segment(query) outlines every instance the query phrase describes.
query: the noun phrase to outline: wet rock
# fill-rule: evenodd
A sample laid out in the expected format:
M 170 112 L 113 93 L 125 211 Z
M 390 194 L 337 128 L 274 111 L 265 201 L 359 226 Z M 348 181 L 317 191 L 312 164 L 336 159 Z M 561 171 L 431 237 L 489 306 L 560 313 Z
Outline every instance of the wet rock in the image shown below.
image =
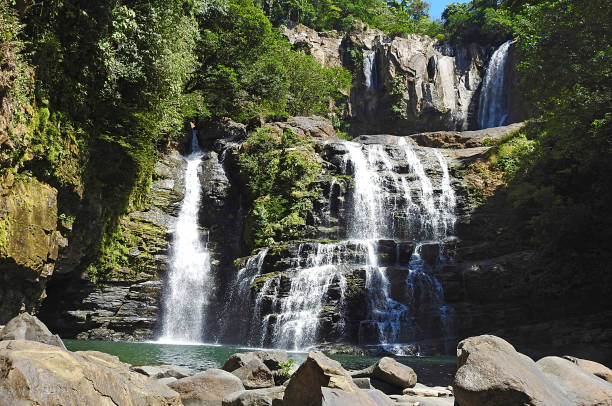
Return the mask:
M 458 369 L 453 382 L 453 390 L 457 403 L 461 406 L 469 406 L 473 405 L 486 406 L 549 405 L 568 406 L 573 404 L 563 396 L 561 389 L 552 383 L 530 358 L 517 352 L 512 345 L 500 338 L 488 335 L 469 338 L 460 342 L 457 348 L 457 361 Z
M 235 392 L 244 390 L 244 387 L 239 378 L 229 372 L 217 369 L 210 369 L 186 378 L 181 379 L 169 385 L 170 388 L 176 391 L 180 394 L 180 399 L 185 406 L 221 406 L 223 400 L 226 396 Z
M 320 352 L 316 351 L 312 351 L 291 378 L 287 386 L 284 397 L 284 405 L 320 406 L 322 401 L 323 395 L 322 388 L 337 389 L 350 393 L 360 391 L 353 381 L 350 375 L 339 363 L 328 358 Z
M 536 362 L 536 365 L 551 382 L 553 386 L 560 388 L 561 393 L 565 399 L 569 400 L 572 405 L 581 406 L 599 405 L 604 406 L 608 406 L 612 405 L 612 384 L 588 372 L 569 360 L 558 357 L 546 357 Z
M 184 378 L 189 376 L 193 374 L 189 369 L 179 366 L 169 365 L 149 366 L 145 365 L 146 366 L 135 366 L 130 369 L 134 371 L 150 377 L 155 379 L 159 379 L 171 377 L 178 379 Z
M 181 405 L 179 394 L 171 390 L 167 386 L 129 370 L 129 365 L 119 361 L 117 357 L 94 351 L 79 352 L 73 353 L 54 346 L 28 341 L 1 341 L 0 346 L 0 397 L 2 404 L 12 405 L 23 404 L 58 405 L 119 405 L 160 406 Z
M 240 379 L 246 389 L 255 389 L 268 388 L 274 386 L 274 376 L 270 370 L 259 358 L 255 358 L 236 370 L 231 372 Z
M 389 357 L 384 357 L 371 366 L 363 370 L 351 372 L 351 377 L 366 377 L 375 378 L 390 385 L 400 388 L 400 394 L 402 389 L 412 387 L 417 383 L 417 375 L 411 368 L 398 362 L 394 359 Z M 375 383 L 372 382 L 373 386 L 376 387 Z
M 0 341 L 9 340 L 23 340 L 34 341 L 58 347 L 65 350 L 67 349 L 59 336 L 52 334 L 49 330 L 38 318 L 27 313 L 23 313 L 10 320 L 4 328 L 0 332 Z
M 285 388 L 284 386 L 278 386 L 269 388 L 262 389 L 248 390 L 236 392 L 225 397 L 222 403 L 223 406 L 283 406 L 283 399 Z
M 603 365 L 596 362 L 582 359 L 570 356 L 564 356 L 564 358 L 572 362 L 580 367 L 586 371 L 608 382 L 612 383 L 612 370 Z

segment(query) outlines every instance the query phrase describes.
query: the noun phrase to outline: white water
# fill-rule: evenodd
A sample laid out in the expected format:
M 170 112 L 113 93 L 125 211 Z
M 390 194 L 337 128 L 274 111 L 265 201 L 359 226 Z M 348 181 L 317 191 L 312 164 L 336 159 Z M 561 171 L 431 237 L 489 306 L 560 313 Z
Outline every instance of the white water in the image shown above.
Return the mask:
M 163 328 L 160 342 L 200 342 L 203 333 L 204 319 L 204 307 L 207 301 L 207 295 L 210 288 L 209 284 L 210 272 L 210 257 L 209 252 L 202 240 L 201 232 L 198 226 L 198 214 L 201 198 L 201 186 L 198 174 L 203 154 L 199 147 L 195 132 L 192 139 L 192 152 L 185 157 L 186 165 L 184 178 L 185 182 L 185 194 L 174 230 L 174 235 L 170 250 L 169 261 L 169 271 L 167 283 L 167 290 L 164 296 L 163 309 Z
M 509 48 L 513 41 L 507 41 L 498 48 L 493 54 L 489 62 L 483 82 L 479 102 L 478 121 L 480 128 L 487 128 L 500 126 L 504 125 L 508 115 L 508 105 L 506 91 L 506 76 L 505 74 Z
M 376 90 L 378 79 L 378 73 L 376 57 L 376 51 L 370 50 L 364 50 L 363 54 L 364 56 L 363 67 L 365 79 L 365 87 L 372 90 Z

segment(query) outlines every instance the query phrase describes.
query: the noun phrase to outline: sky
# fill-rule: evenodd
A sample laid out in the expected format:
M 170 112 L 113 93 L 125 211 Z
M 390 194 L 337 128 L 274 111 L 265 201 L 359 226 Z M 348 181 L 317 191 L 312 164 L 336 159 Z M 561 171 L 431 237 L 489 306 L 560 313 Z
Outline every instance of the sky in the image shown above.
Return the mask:
M 465 3 L 470 0 L 426 0 L 430 5 L 430 17 L 434 20 L 439 19 L 446 6 L 447 5 L 454 2 L 461 3 Z

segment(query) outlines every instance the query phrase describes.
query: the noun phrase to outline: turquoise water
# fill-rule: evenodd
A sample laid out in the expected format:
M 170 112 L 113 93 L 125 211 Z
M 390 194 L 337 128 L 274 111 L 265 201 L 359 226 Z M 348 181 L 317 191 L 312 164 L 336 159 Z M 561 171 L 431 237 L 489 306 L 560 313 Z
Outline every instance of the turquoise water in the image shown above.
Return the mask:
M 183 366 L 195 371 L 205 370 L 211 368 L 220 368 L 232 353 L 253 351 L 253 349 L 234 346 L 209 344 L 195 345 L 186 345 L 147 343 L 92 341 L 64 340 L 66 347 L 72 351 L 78 351 L 95 350 L 118 356 L 121 361 L 134 365 L 157 364 L 169 364 Z M 418 357 L 397 357 L 398 361 L 413 368 L 417 374 L 419 382 L 428 385 L 450 385 L 455 371 L 455 358 L 448 357 L 440 358 Z M 329 357 L 337 360 L 347 369 L 362 369 L 376 362 L 379 358 L 343 355 L 334 355 Z M 307 358 L 307 352 L 288 352 L 289 358 L 300 364 Z

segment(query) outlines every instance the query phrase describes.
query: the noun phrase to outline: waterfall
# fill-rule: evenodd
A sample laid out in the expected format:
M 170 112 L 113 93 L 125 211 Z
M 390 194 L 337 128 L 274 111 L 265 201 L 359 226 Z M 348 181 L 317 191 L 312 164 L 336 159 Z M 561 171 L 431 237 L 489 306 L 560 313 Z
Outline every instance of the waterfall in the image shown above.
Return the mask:
M 364 50 L 363 53 L 364 57 L 363 64 L 363 69 L 365 80 L 365 87 L 372 90 L 376 90 L 378 82 L 378 76 L 377 57 L 376 59 L 377 53 L 375 50 Z
M 199 169 L 204 154 L 199 147 L 195 130 L 192 136 L 192 152 L 185 157 L 186 165 L 184 174 L 185 186 L 185 192 L 184 197 L 175 226 L 169 256 L 169 268 L 167 286 L 163 301 L 163 325 L 161 342 L 200 342 L 203 333 L 204 319 L 204 307 L 208 298 L 210 271 L 210 257 L 209 252 L 202 240 L 201 233 L 198 224 L 198 215 L 201 198 L 201 185 L 199 177 Z
M 506 92 L 506 65 L 508 58 L 508 52 L 512 41 L 509 40 L 500 46 L 493 54 L 489 62 L 482 85 L 479 102 L 478 121 L 480 128 L 487 128 L 500 126 L 504 125 L 508 116 L 508 100 Z
M 456 200 L 446 159 L 438 150 L 415 147 L 403 138 L 396 138 L 397 142 L 388 144 L 336 141 L 338 151 L 343 150 L 335 170 L 329 174 L 327 200 L 320 202 L 320 226 L 327 231 L 332 224 L 339 226 L 334 235 L 337 241 L 315 240 L 283 244 L 261 251 L 248 259 L 245 266 L 237 273 L 228 302 L 224 318 L 232 320 L 224 335 L 244 344 L 260 347 L 268 346 L 300 350 L 321 342 L 359 336 L 360 344 L 380 344 L 403 351 L 396 343 L 414 342 L 432 336 L 447 336 L 451 334 L 452 309 L 444 304 L 444 292 L 434 273 L 444 262 L 444 243 L 454 230 Z M 347 316 L 355 305 L 356 291 L 362 309 L 358 320 Z

